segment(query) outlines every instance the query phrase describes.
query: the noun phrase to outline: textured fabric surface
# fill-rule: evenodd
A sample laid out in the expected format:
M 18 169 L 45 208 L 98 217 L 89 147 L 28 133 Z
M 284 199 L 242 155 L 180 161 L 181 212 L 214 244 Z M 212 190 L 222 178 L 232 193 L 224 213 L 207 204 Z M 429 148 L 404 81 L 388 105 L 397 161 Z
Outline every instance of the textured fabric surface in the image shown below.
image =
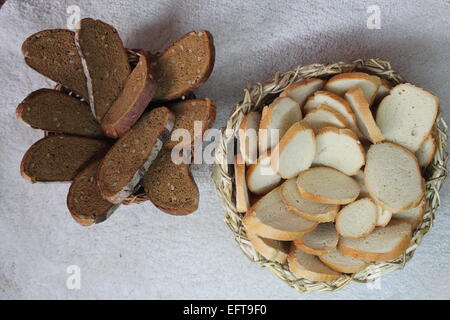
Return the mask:
M 108 222 L 89 228 L 82 228 L 73 221 L 65 206 L 68 184 L 30 184 L 19 176 L 19 164 L 24 151 L 43 134 L 29 128 L 15 119 L 15 107 L 32 90 L 49 86 L 53 83 L 26 66 L 20 52 L 20 46 L 27 36 L 41 29 L 66 27 L 68 5 L 79 5 L 82 17 L 100 18 L 117 27 L 127 47 L 160 50 L 188 31 L 201 28 L 209 29 L 214 36 L 216 47 L 216 66 L 211 78 L 197 93 L 198 97 L 209 97 L 216 101 L 218 109 L 216 127 L 223 126 L 234 103 L 240 99 L 245 85 L 270 78 L 276 71 L 288 70 L 299 64 L 376 57 L 387 59 L 408 81 L 428 89 L 440 97 L 444 118 L 449 122 L 450 75 L 450 1 L 376 1 L 381 13 L 381 29 L 367 29 L 368 7 L 373 1 L 273 1 L 269 0 L 231 1 L 192 0 L 186 1 L 155 0 L 151 1 L 79 1 L 7 0 L 0 11 L 0 75 L 1 79 L 0 142 L 0 298 L 78 298 L 239 299 L 243 298 L 254 299 L 375 299 L 450 298 L 450 212 L 449 182 L 442 189 L 442 206 L 438 212 L 435 225 L 404 270 L 391 273 L 372 286 L 354 283 L 335 293 L 300 294 L 257 265 L 248 261 L 239 249 L 223 220 L 223 211 L 209 180 L 209 167 L 196 166 L 194 174 L 198 182 L 201 196 L 199 211 L 187 217 L 173 217 L 160 212 L 149 203 L 121 207 Z M 81 290 L 69 290 L 66 286 L 67 268 L 73 264 L 81 269 Z

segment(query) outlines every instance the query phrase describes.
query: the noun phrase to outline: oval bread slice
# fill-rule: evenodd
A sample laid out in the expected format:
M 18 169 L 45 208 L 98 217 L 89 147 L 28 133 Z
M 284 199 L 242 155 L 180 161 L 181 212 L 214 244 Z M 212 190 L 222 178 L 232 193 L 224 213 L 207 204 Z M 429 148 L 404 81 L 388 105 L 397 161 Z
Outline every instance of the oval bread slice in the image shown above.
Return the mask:
M 369 198 L 362 198 L 342 208 L 336 217 L 336 229 L 342 237 L 350 239 L 360 239 L 365 237 L 372 232 L 376 225 L 378 216 L 378 206 Z
M 380 206 L 376 206 L 378 207 L 378 210 L 376 226 L 386 227 L 384 226 L 388 225 L 391 220 L 392 216 L 392 212 L 389 211 L 384 209 Z
M 263 195 L 276 187 L 281 182 L 281 177 L 276 174 L 273 170 L 270 164 L 271 158 L 270 150 L 258 158 L 257 163 L 249 166 L 246 174 L 246 178 L 248 189 L 253 193 L 257 195 Z
M 250 207 L 250 203 L 245 174 L 246 168 L 245 163 L 241 155 L 239 154 L 234 157 L 235 178 L 236 194 L 236 208 L 237 212 L 246 212 Z
M 365 97 L 367 102 L 371 105 L 375 98 L 379 88 L 381 84 L 381 81 L 379 77 L 365 73 L 359 72 L 354 72 L 352 73 L 343 73 L 336 75 L 329 79 L 325 86 L 325 90 L 330 91 L 340 96 L 344 96 L 347 91 L 354 87 L 360 87 L 364 92 Z
M 358 198 L 363 198 L 370 197 L 369 193 L 365 185 L 364 176 L 364 172 L 363 170 L 359 170 L 356 174 L 351 177 L 359 184 L 360 188 L 360 193 Z
M 436 143 L 435 139 L 432 134 L 430 134 L 415 153 L 416 156 L 421 167 L 427 167 L 432 161 L 434 157 L 436 150 Z
M 316 78 L 311 78 L 292 84 L 283 91 L 280 95 L 280 97 L 289 97 L 296 101 L 302 107 L 307 98 L 315 92 L 323 87 L 324 81 L 320 79 Z
M 249 112 L 243 119 L 239 128 L 238 132 L 240 151 L 242 156 L 247 164 L 255 164 L 258 157 L 258 133 L 259 125 L 261 118 L 261 112 Z
M 417 207 L 399 212 L 394 215 L 393 216 L 393 220 L 396 220 L 409 223 L 411 226 L 411 231 L 415 231 L 417 227 L 422 221 L 424 215 L 426 211 L 426 201 L 422 199 L 421 203 Z
M 362 271 L 366 266 L 368 264 L 364 261 L 355 259 L 351 257 L 347 257 L 340 254 L 338 250 L 335 250 L 327 254 L 320 256 L 319 255 L 319 259 L 326 265 L 332 269 L 339 272 L 346 273 L 356 273 Z
M 320 223 L 314 230 L 307 234 L 299 238 L 294 240 L 294 245 L 298 248 L 307 253 L 318 256 L 326 254 L 335 250 L 339 239 L 339 236 L 333 223 Z
M 304 121 L 308 123 L 315 132 L 324 127 L 332 126 L 339 128 L 350 128 L 345 118 L 338 112 L 328 106 L 324 104 L 315 108 L 308 112 L 304 118 Z
M 256 234 L 246 230 L 247 237 L 255 250 L 268 260 L 277 262 L 281 264 L 285 263 L 288 255 L 291 243 L 287 241 L 283 241 L 268 239 L 261 237 Z

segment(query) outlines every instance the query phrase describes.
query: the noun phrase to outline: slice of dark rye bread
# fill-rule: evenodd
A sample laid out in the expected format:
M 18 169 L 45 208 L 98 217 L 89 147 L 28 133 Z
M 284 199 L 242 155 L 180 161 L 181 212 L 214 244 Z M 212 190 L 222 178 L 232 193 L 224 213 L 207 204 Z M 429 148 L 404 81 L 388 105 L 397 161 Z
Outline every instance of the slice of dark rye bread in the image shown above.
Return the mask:
M 97 175 L 98 183 L 101 193 L 104 198 L 112 203 L 120 203 L 134 191 L 138 187 L 142 177 L 156 158 L 164 143 L 169 137 L 174 125 L 175 117 L 173 113 L 166 107 L 160 107 L 154 109 L 149 112 L 144 114 L 141 118 L 125 135 L 120 138 L 108 152 L 103 159 L 99 167 Z
M 71 181 L 84 167 L 93 157 L 103 155 L 110 147 L 111 143 L 108 141 L 84 137 L 59 135 L 45 137 L 33 144 L 28 150 L 23 157 L 20 168 L 21 175 L 32 183 L 37 182 Z
M 134 124 L 140 117 L 152 99 L 156 91 L 156 81 L 154 77 L 154 63 L 155 58 L 147 51 L 143 54 L 137 54 L 139 57 L 139 61 L 128 78 L 123 89 L 118 98 L 113 104 L 102 120 L 101 126 L 104 133 L 111 138 L 117 138 L 124 135 Z
M 16 110 L 16 114 L 19 119 L 33 128 L 45 130 L 53 132 L 92 137 L 104 137 L 102 130 L 92 114 L 89 105 L 82 101 L 63 92 L 43 88 L 35 91 L 29 94 L 19 105 Z
M 186 215 L 197 210 L 199 201 L 199 190 L 191 174 L 190 169 L 188 164 L 175 164 L 171 158 L 171 150 L 165 149 L 159 153 L 157 158 L 150 167 L 143 179 L 142 184 L 151 202 L 159 209 L 167 213 L 175 215 Z
M 88 100 L 88 96 L 87 82 L 80 57 L 78 53 L 74 39 L 75 33 L 71 31 L 62 29 L 54 29 L 50 30 L 44 30 L 36 33 L 27 38 L 23 43 L 21 48 L 26 64 L 41 74 L 66 87 L 73 91 L 84 99 Z
M 92 161 L 75 177 L 70 187 L 67 198 L 67 206 L 71 214 L 75 221 L 84 226 L 87 226 L 105 221 L 118 207 L 119 205 L 112 204 L 102 198 L 96 179 L 96 175 L 101 158 Z
M 90 18 L 85 18 L 80 21 L 75 34 L 75 42 L 82 62 L 84 73 L 86 77 L 89 103 L 96 119 L 99 123 L 122 91 L 124 87 L 131 70 L 128 60 L 127 52 L 117 31 L 114 27 L 99 20 L 95 20 Z
M 201 86 L 209 77 L 214 67 L 215 55 L 215 51 L 212 34 L 205 30 L 197 30 L 187 34 L 167 48 L 159 57 L 157 63 L 157 73 L 156 75 L 158 86 L 154 99 L 160 101 L 174 100 Z

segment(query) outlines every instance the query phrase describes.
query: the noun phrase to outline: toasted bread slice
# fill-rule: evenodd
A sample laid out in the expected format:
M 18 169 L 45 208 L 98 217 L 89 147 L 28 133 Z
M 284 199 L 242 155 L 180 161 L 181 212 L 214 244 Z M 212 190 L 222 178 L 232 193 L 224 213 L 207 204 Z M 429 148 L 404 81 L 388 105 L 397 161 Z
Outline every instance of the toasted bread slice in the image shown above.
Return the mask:
M 381 206 L 377 205 L 378 209 L 377 219 L 376 226 L 379 226 L 384 227 L 389 224 L 393 215 L 392 212 L 389 211 L 382 208 Z
M 288 87 L 282 92 L 281 91 L 280 97 L 290 97 L 295 101 L 302 107 L 308 97 L 318 90 L 322 89 L 324 82 L 323 80 L 316 78 L 311 78 L 298 82 L 292 84 Z
M 270 152 L 267 152 L 258 158 L 257 163 L 249 166 L 246 175 L 246 180 L 248 188 L 251 192 L 257 195 L 263 195 L 276 187 L 280 183 L 281 179 L 271 167 L 270 163 L 271 159 L 271 155 Z
M 277 262 L 281 264 L 285 263 L 288 255 L 291 243 L 287 241 L 283 241 L 268 239 L 261 237 L 256 234 L 246 230 L 247 237 L 255 250 L 268 260 Z
M 393 216 L 393 220 L 395 220 L 409 223 L 411 226 L 411 231 L 415 231 L 419 224 L 422 222 L 424 214 L 425 214 L 427 205 L 425 200 L 422 200 L 418 206 L 414 208 L 402 211 L 399 212 L 394 215 Z
M 339 236 L 333 223 L 329 222 L 330 223 L 320 223 L 313 231 L 294 240 L 293 242 L 296 247 L 309 254 L 320 256 L 326 254 L 335 250 L 338 243 Z
M 436 150 L 436 141 L 432 134 L 430 134 L 420 146 L 418 150 L 415 153 L 416 156 L 420 166 L 423 167 L 427 167 L 432 161 L 434 157 Z
M 339 128 L 349 128 L 349 125 L 343 115 L 328 106 L 324 104 L 318 106 L 307 113 L 303 120 L 308 123 L 315 132 L 322 128 L 331 126 Z
M 245 162 L 240 154 L 234 156 L 235 181 L 236 191 L 236 208 L 237 212 L 246 212 L 250 207 L 250 202 L 247 185 L 246 180 L 246 169 Z
M 255 164 L 258 157 L 258 131 L 261 118 L 261 112 L 251 112 L 245 115 L 241 123 L 238 131 L 239 143 L 240 151 L 242 156 L 245 160 L 247 164 Z
M 342 237 L 350 239 L 360 239 L 365 237 L 373 231 L 376 225 L 378 217 L 378 206 L 369 198 L 362 198 L 342 208 L 336 217 L 336 229 Z
M 355 259 L 351 257 L 347 257 L 340 254 L 338 250 L 335 250 L 331 252 L 318 257 L 323 263 L 332 269 L 339 272 L 353 274 L 351 273 L 356 273 L 361 271 L 367 266 L 367 262 L 360 260 Z
M 355 72 L 351 73 L 343 73 L 336 75 L 329 79 L 325 86 L 325 90 L 330 91 L 340 96 L 344 96 L 347 91 L 354 87 L 360 87 L 363 91 L 367 102 L 371 105 L 375 98 L 380 86 L 381 86 L 381 81 L 379 77 L 365 73 L 359 72 Z

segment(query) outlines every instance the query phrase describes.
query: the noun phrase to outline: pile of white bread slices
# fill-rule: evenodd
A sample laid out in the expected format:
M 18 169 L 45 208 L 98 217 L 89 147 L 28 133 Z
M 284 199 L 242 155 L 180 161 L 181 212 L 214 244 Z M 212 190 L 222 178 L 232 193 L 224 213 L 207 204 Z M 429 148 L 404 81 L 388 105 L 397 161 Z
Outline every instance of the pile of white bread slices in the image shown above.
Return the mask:
M 290 270 L 295 276 L 313 281 L 333 281 L 345 274 L 361 272 L 369 263 L 392 260 L 403 254 L 408 247 L 413 233 L 422 220 L 425 210 L 425 184 L 421 170 L 430 164 L 434 156 L 436 145 L 433 128 L 439 111 L 439 101 L 434 95 L 409 83 L 394 85 L 385 79 L 362 72 L 338 74 L 328 79 L 311 78 L 292 84 L 260 112 L 250 112 L 244 117 L 238 132 L 240 151 L 235 158 L 236 209 L 244 214 L 243 223 L 249 240 L 255 250 L 268 260 L 288 264 Z M 279 138 L 271 134 L 277 131 Z

